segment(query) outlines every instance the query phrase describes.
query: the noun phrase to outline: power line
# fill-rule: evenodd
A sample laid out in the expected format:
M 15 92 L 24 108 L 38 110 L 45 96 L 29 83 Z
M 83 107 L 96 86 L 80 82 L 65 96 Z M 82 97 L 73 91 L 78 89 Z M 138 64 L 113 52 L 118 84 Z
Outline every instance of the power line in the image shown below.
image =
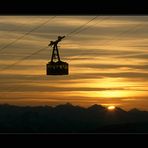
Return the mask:
M 41 49 L 36 51 L 37 52 L 34 52 L 27 56 L 21 59 L 10 65 L 9 65 L 6 67 L 0 70 L 1 71 L 7 70 L 8 69 L 20 63 L 20 62 L 25 60 L 29 58 L 38 53 L 47 48 L 48 47 L 45 47 Z M 90 20 L 86 23 L 75 29 L 68 34 L 69 35 L 73 33 L 86 25 L 92 21 L 97 18 L 97 16 L 95 17 L 94 18 Z M 44 24 L 47 23 L 46 21 Z M 48 19 L 48 21 L 49 21 L 49 20 Z
M 7 69 L 11 68 L 11 67 L 16 65 L 23 61 L 28 59 L 34 55 L 48 48 L 49 47 L 46 47 L 42 48 L 38 50 L 23 58 L 19 60 L 18 60 L 14 63 L 10 65 L 9 65 L 6 67 L 0 70 L 1 71 L 7 70 Z
M 84 24 L 77 28 L 72 31 L 66 35 L 67 37 L 71 35 L 69 34 L 72 34 L 76 32 L 85 26 L 89 23 L 96 19 L 98 16 L 93 17 L 91 20 L 90 20 Z
M 43 47 L 45 48 L 42 48 L 38 50 L 23 58 L 10 65 L 9 65 L 3 69 L 1 70 L 3 71 L 8 69 L 12 67 L 13 66 L 18 65 L 16 64 L 20 64 L 20 62 L 21 62 L 28 59 L 33 56 L 46 49 L 47 49 L 47 47 Z M 86 23 L 79 27 L 75 29 L 68 34 L 66 35 L 69 36 L 71 34 L 75 34 L 73 33 L 77 34 L 91 27 L 89 26 L 85 28 L 82 27 L 84 27 L 90 22 L 94 20 L 96 17 L 92 19 Z M 112 42 L 114 38 L 119 36 L 119 35 L 125 34 L 130 32 L 128 31 L 132 31 L 130 30 L 135 29 L 139 27 L 140 25 L 141 27 L 141 24 L 137 24 L 137 25 L 131 28 L 130 28 L 127 30 L 123 32 L 120 32 L 118 35 L 118 36 L 113 36 L 112 40 L 111 40 Z M 98 23 L 99 23 L 98 21 L 95 25 Z
M 96 22 L 96 23 L 84 28 L 80 30 L 74 34 L 73 35 L 73 36 L 78 34 L 81 33 L 81 32 L 86 30 L 94 26 L 99 23 L 100 23 L 105 20 L 106 20 L 112 16 L 110 16 L 105 18 L 104 18 Z
M 46 24 L 50 21 L 56 17 L 57 16 L 53 16 L 53 17 L 49 19 L 43 23 L 29 31 L 24 34 L 13 41 L 1 48 L 0 51 L 2 51 L 6 48 L 12 45 L 18 41 L 19 40 L 20 40 L 34 31 Z
M 37 52 L 34 52 L 27 56 L 23 58 L 8 66 L 2 69 L 2 71 L 5 70 L 9 69 L 9 68 L 18 64 L 22 61 L 23 61 L 31 57 L 36 54 L 37 54 L 43 50 L 47 48 L 48 47 L 45 47 L 41 49 L 36 51 Z M 94 18 L 90 20 L 86 23 L 77 28 L 70 32 L 67 36 L 77 31 L 78 30 L 79 30 L 90 22 L 97 18 L 98 17 L 94 17 Z M 142 24 L 139 24 L 134 27 L 130 28 L 130 30 L 136 27 L 136 28 L 140 25 Z M 124 31 L 125 32 L 120 32 L 120 35 L 126 32 Z M 128 30 L 125 31 L 128 32 L 129 32 L 129 28 Z
M 131 32 L 130 31 L 134 32 L 131 30 L 136 29 L 143 25 L 143 23 L 139 23 L 141 24 L 138 24 L 133 27 L 129 28 L 129 29 L 122 32 L 120 32 L 116 35 L 111 37 L 113 38 L 109 39 L 105 40 L 108 41 L 109 40 L 109 42 L 107 42 L 107 44 L 113 41 L 115 38 L 116 40 L 116 36 L 117 37 L 124 34 Z M 92 28 L 90 27 L 94 26 L 99 23 L 111 17 L 112 16 L 108 16 L 110 17 L 104 18 L 98 22 L 97 22 L 94 24 L 90 26 L 84 28 L 80 30 L 74 34 L 73 35 L 73 36 L 78 34 L 83 31 L 89 29 L 87 28 Z M 106 42 L 103 43 L 106 44 Z M 118 38 L 118 40 L 119 40 L 119 39 Z
M 104 42 L 105 45 L 108 44 L 109 44 L 115 40 L 115 38 L 116 40 L 120 40 L 120 39 L 116 39 L 116 38 L 121 35 L 123 35 L 132 31 L 133 32 L 135 32 L 137 29 L 138 28 L 142 26 L 143 24 L 144 23 L 141 23 L 137 24 L 133 27 L 131 27 L 128 29 L 122 32 L 119 32 L 117 35 L 113 36 L 111 37 L 113 38 L 106 40 L 109 42 Z M 102 21 L 107 19 L 111 17 L 106 17 L 108 18 L 104 18 L 98 22 L 96 22 L 96 23 L 92 25 L 79 30 L 79 31 L 74 34 L 73 35 L 73 36 L 78 34 L 83 31 L 99 23 L 99 22 L 103 22 Z M 110 45 L 106 45 L 108 46 Z
M 104 45 L 109 44 L 111 43 L 111 42 L 115 40 L 115 39 L 117 40 L 121 40 L 120 39 L 116 39 L 118 37 L 118 36 L 126 34 L 130 32 L 132 32 L 137 31 L 135 30 L 144 24 L 143 23 L 137 24 L 133 27 L 133 26 L 129 28 L 129 29 L 118 33 L 117 35 L 111 37 L 113 38 L 105 40 L 109 42 L 105 42 L 102 44 L 106 44 Z M 132 30 L 135 29 L 134 31 Z
M 136 29 L 143 25 L 143 23 L 141 23 L 134 26 L 135 27 L 130 27 L 129 29 L 122 32 L 120 32 L 116 35 L 111 37 L 113 38 L 105 40 L 109 42 L 105 42 L 102 44 L 106 44 L 105 45 L 110 43 L 115 40 L 115 39 L 118 40 L 120 40 L 120 39 L 116 39 L 118 37 L 118 36 L 123 35 L 132 31 L 133 33 L 133 28 L 135 32 L 136 30 L 134 29 Z M 73 35 L 73 36 L 78 34 L 83 31 L 99 23 L 100 22 L 101 22 L 106 19 L 110 18 L 111 17 L 106 17 L 108 18 L 105 18 L 94 24 L 90 26 L 84 28 L 80 30 L 74 34 Z M 71 35 L 71 37 L 72 37 L 72 36 Z M 108 44 L 108 46 L 109 46 L 109 45 Z

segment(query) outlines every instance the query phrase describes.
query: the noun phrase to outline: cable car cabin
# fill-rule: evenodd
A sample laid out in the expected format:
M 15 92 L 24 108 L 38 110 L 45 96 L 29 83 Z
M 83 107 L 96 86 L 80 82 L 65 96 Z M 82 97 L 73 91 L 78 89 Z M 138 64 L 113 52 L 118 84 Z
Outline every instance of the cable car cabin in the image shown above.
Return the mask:
M 60 61 L 56 62 L 52 62 L 52 61 L 48 63 L 47 66 L 47 75 L 68 75 L 68 63 Z

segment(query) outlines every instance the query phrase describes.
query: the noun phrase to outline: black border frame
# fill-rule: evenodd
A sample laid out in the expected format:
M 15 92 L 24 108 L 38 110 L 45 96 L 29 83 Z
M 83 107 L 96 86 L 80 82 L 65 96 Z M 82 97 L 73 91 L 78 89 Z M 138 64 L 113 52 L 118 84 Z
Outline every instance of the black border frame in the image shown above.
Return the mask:
M 69 0 L 65 1 L 61 0 L 45 0 L 40 1 L 36 0 L 29 1 L 17 0 L 19 1 L 13 0 L 4 0 L 0 2 L 0 15 L 56 15 L 97 15 L 148 15 L 148 7 L 147 2 L 140 1 L 124 1 L 119 0 L 117 1 L 105 0 L 99 1 L 101 0 L 91 1 L 93 0 L 87 1 L 74 1 Z M 77 134 L 1 134 L 1 145 L 3 144 L 2 141 L 4 142 L 4 145 L 9 144 L 12 146 L 16 143 L 19 147 L 27 144 L 30 148 L 31 144 L 40 146 L 45 147 L 44 144 L 47 144 L 48 147 L 52 146 L 56 146 L 57 144 L 61 147 L 66 145 L 69 147 L 74 146 L 80 146 L 79 143 L 81 143 L 84 147 L 85 145 L 93 147 L 95 143 L 97 147 L 101 147 L 103 143 L 103 146 L 109 143 L 109 146 L 129 146 L 129 143 L 127 143 L 127 139 L 132 145 L 132 146 L 138 142 L 137 146 L 142 147 L 142 144 L 144 144 L 144 141 L 147 142 L 145 139 L 147 134 L 137 134 L 139 135 L 133 134 Z M 21 141 L 21 145 L 20 144 Z

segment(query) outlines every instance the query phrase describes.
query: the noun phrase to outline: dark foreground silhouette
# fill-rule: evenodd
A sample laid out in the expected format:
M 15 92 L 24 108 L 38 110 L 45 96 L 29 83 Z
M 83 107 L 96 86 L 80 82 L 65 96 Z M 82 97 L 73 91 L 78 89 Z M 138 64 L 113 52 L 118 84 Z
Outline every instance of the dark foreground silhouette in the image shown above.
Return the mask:
M 129 111 L 125 111 L 120 108 L 117 108 L 113 111 L 109 111 L 104 107 L 100 105 L 94 105 L 90 107 L 85 108 L 78 106 L 74 106 L 68 103 L 67 104 L 59 105 L 55 107 L 47 106 L 30 107 L 28 106 L 22 107 L 9 105 L 5 104 L 6 105 L 0 105 L 0 133 L 148 133 L 148 111 L 141 111 L 137 109 L 133 109 Z

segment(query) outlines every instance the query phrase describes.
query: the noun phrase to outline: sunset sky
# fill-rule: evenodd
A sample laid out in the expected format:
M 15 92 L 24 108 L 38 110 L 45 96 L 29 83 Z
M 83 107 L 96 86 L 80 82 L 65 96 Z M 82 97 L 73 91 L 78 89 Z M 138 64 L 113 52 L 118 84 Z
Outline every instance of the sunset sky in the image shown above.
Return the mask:
M 53 16 L 0 16 L 0 99 L 0 104 L 31 105 L 54 105 L 66 103 L 68 102 L 73 104 L 87 107 L 93 104 L 100 104 L 106 106 L 114 105 L 127 110 L 134 108 L 138 108 L 144 110 L 148 110 L 148 16 L 99 16 L 88 24 L 87 22 L 96 16 L 67 16 L 60 15 L 53 18 Z M 75 32 L 65 38 L 59 44 L 59 48 L 61 60 L 69 63 L 69 75 L 61 76 L 46 76 L 46 65 L 50 60 L 52 48 L 47 46 L 51 40 L 56 40 L 58 35 L 66 35 L 84 24 L 87 24 Z M 18 63 L 6 69 L 4 68 L 45 47 L 45 49 L 29 58 Z M 35 28 L 35 31 L 29 32 Z M 48 19 L 48 23 L 44 24 Z

